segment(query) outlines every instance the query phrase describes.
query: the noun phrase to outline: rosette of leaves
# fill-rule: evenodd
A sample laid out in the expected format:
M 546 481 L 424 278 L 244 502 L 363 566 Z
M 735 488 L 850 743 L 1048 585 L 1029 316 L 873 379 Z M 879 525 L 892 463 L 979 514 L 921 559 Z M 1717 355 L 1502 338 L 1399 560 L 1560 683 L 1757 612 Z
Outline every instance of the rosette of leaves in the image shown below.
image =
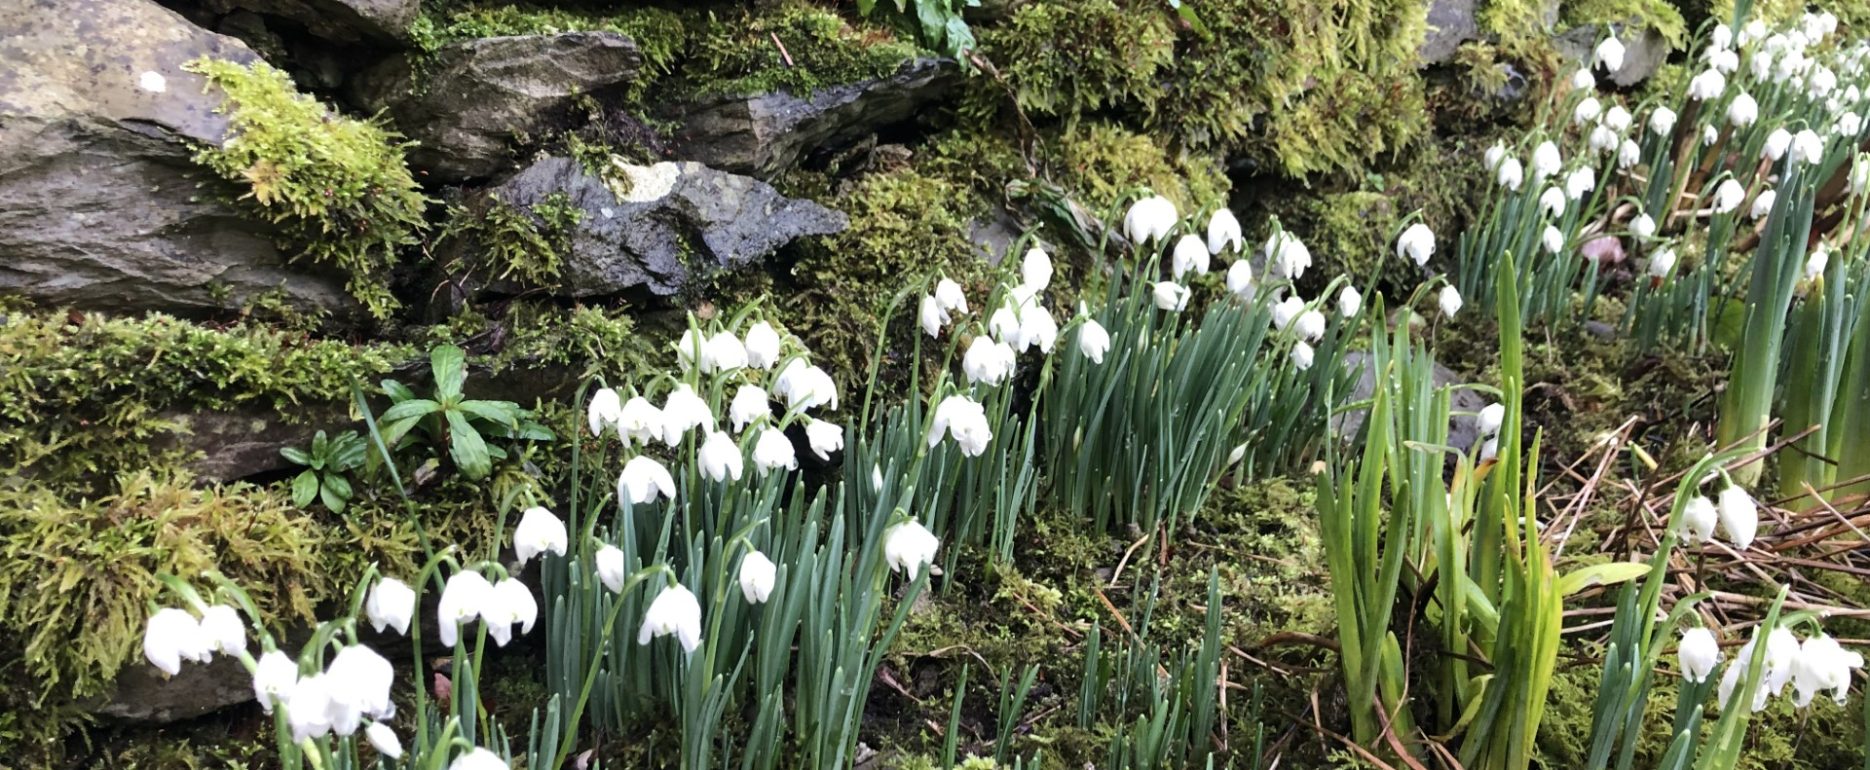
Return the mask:
M 279 451 L 289 462 L 306 467 L 291 483 L 292 504 L 300 508 L 307 508 L 317 499 L 334 513 L 342 513 L 354 493 L 347 475 L 364 464 L 367 445 L 355 431 L 346 431 L 328 439 L 325 431 L 320 430 L 315 435 L 309 449 L 286 447 Z
M 468 399 L 462 393 L 466 378 L 465 355 L 461 348 L 446 344 L 431 351 L 431 370 L 435 390 L 430 398 L 419 397 L 412 389 L 391 378 L 380 384 L 393 403 L 381 416 L 381 433 L 384 444 L 395 451 L 425 443 L 439 454 L 444 449 L 455 467 L 470 480 L 484 479 L 491 471 L 495 461 L 508 458 L 504 448 L 487 440 L 552 440 L 555 434 L 532 418 L 530 413 L 514 402 Z

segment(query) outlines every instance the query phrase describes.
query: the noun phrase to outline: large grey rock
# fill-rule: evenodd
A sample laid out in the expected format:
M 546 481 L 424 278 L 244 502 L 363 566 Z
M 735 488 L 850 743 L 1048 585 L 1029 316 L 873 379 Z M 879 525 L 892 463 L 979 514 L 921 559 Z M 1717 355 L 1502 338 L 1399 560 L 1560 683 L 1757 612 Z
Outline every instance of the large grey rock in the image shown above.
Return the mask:
M 1475 449 L 1480 438 L 1475 414 L 1490 402 L 1472 389 L 1460 388 L 1453 391 L 1451 398 L 1451 415 L 1447 445 L 1466 451 Z M 1350 351 L 1344 355 L 1344 367 L 1358 372 L 1358 380 L 1346 402 L 1352 403 L 1368 400 L 1374 396 L 1377 376 L 1374 359 L 1365 351 Z M 1345 412 L 1333 418 L 1334 428 L 1341 438 L 1354 438 L 1362 426 L 1369 410 L 1354 410 Z M 1437 388 L 1462 384 L 1463 380 L 1453 371 L 1437 363 L 1434 370 L 1434 381 Z
M 394 57 L 361 75 L 352 96 L 373 110 L 385 110 L 400 131 L 420 145 L 408 153 L 412 166 L 427 171 L 432 180 L 451 183 L 493 176 L 512 168 L 519 144 L 569 123 L 574 101 L 581 95 L 599 96 L 633 82 L 640 75 L 641 55 L 632 39 L 613 32 L 570 32 L 559 34 L 484 38 L 450 43 L 424 58 L 414 55 Z
M 338 43 L 395 43 L 409 40 L 411 26 L 420 14 L 420 0 L 210 0 L 206 4 L 212 10 L 223 13 L 236 9 L 243 9 L 263 15 L 284 18 L 301 26 L 314 36 Z
M 688 162 L 634 166 L 617 159 L 603 176 L 588 173 L 575 159 L 552 157 L 540 160 L 487 192 L 490 198 L 525 211 L 558 194 L 584 214 L 570 236 L 569 252 L 564 256 L 557 293 L 577 297 L 611 294 L 640 287 L 665 296 L 680 291 L 691 280 L 712 271 L 746 266 L 796 238 L 840 232 L 848 225 L 844 215 L 810 201 L 785 197 L 765 182 Z
M 362 424 L 351 421 L 343 404 L 306 404 L 296 410 L 290 422 L 266 406 L 215 412 L 181 412 L 164 414 L 163 419 L 176 426 L 176 431 L 151 440 L 160 447 L 176 447 L 199 455 L 189 465 L 189 470 L 202 482 L 227 482 L 269 472 L 298 468 L 280 455 L 281 448 L 310 446 L 316 432 L 323 429 L 331 436 L 347 428 L 362 428 Z
M 257 57 L 240 42 L 195 28 L 178 15 L 148 0 L 0 0 L 0 185 L 0 293 L 21 294 L 42 303 L 100 310 L 165 310 L 183 312 L 235 307 L 257 294 L 282 289 L 288 302 L 303 308 L 349 311 L 355 307 L 338 278 L 288 270 L 267 229 L 197 188 L 208 174 L 192 164 L 190 143 L 218 144 L 227 128 L 218 97 L 199 76 L 183 71 L 183 64 L 202 56 L 249 62 Z
M 1427 11 L 1427 22 L 1429 29 L 1417 52 L 1420 67 L 1442 64 L 1452 60 L 1460 45 L 1479 38 L 1479 30 L 1476 20 L 1476 0 L 1432 0 Z
M 805 154 L 817 148 L 857 139 L 883 126 L 909 119 L 923 106 L 939 98 L 960 80 L 959 68 L 949 59 L 920 58 L 905 61 L 893 75 L 824 88 L 801 96 L 784 90 L 750 96 L 718 97 L 671 108 L 672 117 L 679 126 L 675 138 L 677 156 L 725 170 L 768 178 L 797 164 Z
M 1633 86 L 1652 76 L 1667 59 L 1671 49 L 1669 43 L 1654 29 L 1629 25 L 1617 25 L 1617 36 L 1626 48 L 1623 66 L 1614 72 L 1606 73 L 1599 67 L 1596 71 L 1602 81 L 1607 81 L 1621 87 Z M 1555 38 L 1555 45 L 1562 56 L 1582 66 L 1591 62 L 1597 45 L 1604 36 L 1604 28 L 1600 25 L 1583 25 L 1566 31 Z
M 203 716 L 254 699 L 252 679 L 237 658 L 218 654 L 207 664 L 185 663 L 176 676 L 170 677 L 142 660 L 138 658 L 122 667 L 108 694 L 87 704 L 87 712 L 129 722 L 165 724 Z

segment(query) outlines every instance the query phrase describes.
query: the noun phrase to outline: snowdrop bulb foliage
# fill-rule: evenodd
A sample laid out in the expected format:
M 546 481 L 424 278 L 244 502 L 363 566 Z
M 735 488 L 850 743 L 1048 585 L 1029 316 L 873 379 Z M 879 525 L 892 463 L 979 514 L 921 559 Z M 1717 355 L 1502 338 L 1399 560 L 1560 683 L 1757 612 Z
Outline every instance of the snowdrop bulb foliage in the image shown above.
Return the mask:
M 1566 196 L 1573 201 L 1581 199 L 1585 193 L 1594 189 L 1596 173 L 1594 169 L 1587 167 L 1580 167 L 1569 174 L 1565 180 Z
M 1577 90 L 1586 91 L 1595 89 L 1596 85 L 1596 80 L 1592 73 L 1589 69 L 1581 68 L 1573 74 L 1570 80 L 1570 85 Z
M 938 337 L 945 325 L 951 320 L 949 314 L 942 309 L 936 298 L 932 295 L 924 295 L 919 306 L 918 318 L 921 328 L 930 337 Z
M 770 395 L 761 387 L 749 384 L 739 386 L 729 405 L 729 420 L 732 424 L 734 431 L 739 432 L 744 430 L 746 426 L 759 419 L 770 416 Z
M 1350 318 L 1355 316 L 1360 312 L 1362 304 L 1362 296 L 1355 287 L 1346 285 L 1338 296 L 1338 306 L 1341 317 Z
M 1602 110 L 1601 103 L 1594 97 L 1586 97 L 1575 106 L 1573 115 L 1574 123 L 1578 125 L 1584 125 L 1594 122 L 1600 117 Z
M 1558 148 L 1554 142 L 1547 140 L 1537 146 L 1532 156 L 1532 169 L 1535 182 L 1540 182 L 1562 171 L 1562 160 Z
M 1208 270 L 1210 252 L 1201 239 L 1193 235 L 1183 235 L 1176 243 L 1172 252 L 1172 276 L 1178 280 L 1191 271 L 1197 274 L 1206 274 Z
M 400 759 L 403 753 L 403 747 L 396 733 L 387 724 L 380 722 L 371 722 L 365 729 L 365 736 L 372 746 L 382 755 L 392 760 Z
M 1775 190 L 1767 189 L 1762 191 L 1755 197 L 1749 213 L 1751 218 L 1756 220 L 1764 218 L 1770 213 L 1776 198 Z
M 737 481 L 744 476 L 744 457 L 738 445 L 727 433 L 720 431 L 712 431 L 700 447 L 697 458 L 700 471 L 704 477 L 714 482 Z
M 1565 243 L 1565 235 L 1556 227 L 1548 224 L 1542 232 L 1541 241 L 1542 248 L 1549 254 L 1557 254 L 1561 252 Z
M 1308 249 L 1299 238 L 1289 232 L 1282 230 L 1269 237 L 1263 249 L 1263 255 L 1274 272 L 1289 280 L 1294 280 L 1302 276 L 1304 272 L 1312 263 L 1312 257 Z
M 1790 156 L 1794 162 L 1803 162 L 1811 164 L 1817 164 L 1822 160 L 1825 149 L 1825 144 L 1822 138 L 1811 129 L 1804 129 L 1795 134 L 1792 140 L 1790 148 Z
M 951 279 L 944 277 L 938 282 L 933 295 L 941 309 L 947 312 L 964 314 L 968 312 L 968 305 L 963 291 L 960 285 Z
M 1678 661 L 1684 677 L 1687 681 L 1695 683 L 1704 682 L 1708 676 L 1719 663 L 1721 655 L 1718 642 L 1708 629 L 1701 627 L 1695 627 L 1684 632 L 1678 645 Z
M 653 638 L 672 635 L 676 636 L 685 652 L 691 655 L 700 646 L 702 633 L 701 622 L 701 608 L 693 593 L 678 584 L 666 587 L 651 601 L 638 635 L 638 645 L 648 645 Z
M 638 506 L 651 504 L 660 499 L 674 500 L 676 493 L 676 487 L 672 477 L 665 466 L 653 458 L 638 456 L 628 461 L 618 477 L 618 496 Z
M 1665 277 L 1669 274 L 1676 262 L 1676 255 L 1672 249 L 1664 247 L 1653 253 L 1649 261 L 1647 270 L 1648 274 L 1654 278 L 1660 279 Z
M 1747 93 L 1741 93 L 1730 102 L 1727 112 L 1727 116 L 1729 123 L 1738 128 L 1744 128 L 1753 124 L 1757 120 L 1759 108 L 1755 99 Z
M 626 578 L 626 561 L 624 553 L 616 546 L 605 544 L 594 555 L 594 571 L 603 585 L 613 593 L 620 593 L 623 589 Z
M 1621 69 L 1624 63 L 1626 48 L 1615 36 L 1607 38 L 1598 45 L 1595 50 L 1594 61 L 1610 72 L 1615 72 Z
M 641 445 L 646 444 L 652 439 L 662 437 L 664 419 L 661 411 L 642 396 L 635 396 L 628 400 L 621 409 L 616 425 L 618 431 L 625 440 Z
M 1254 284 L 1252 268 L 1246 259 L 1239 259 L 1230 266 L 1226 274 L 1226 286 L 1230 292 L 1244 299 L 1251 299 L 1254 293 Z
M 481 609 L 492 601 L 493 586 L 478 572 L 467 570 L 453 574 L 446 582 L 438 606 L 439 637 L 445 646 L 452 647 L 456 643 L 460 626 L 479 617 Z
M 1111 344 L 1111 340 L 1108 331 L 1094 319 L 1088 319 L 1078 328 L 1078 346 L 1080 353 L 1094 363 L 1102 364 Z
M 1411 259 L 1419 266 L 1425 266 L 1435 250 L 1435 235 L 1425 223 L 1418 222 L 1405 229 L 1398 239 L 1396 245 L 1397 256 Z
M 1655 234 L 1656 226 L 1654 219 L 1645 213 L 1637 215 L 1629 223 L 1628 228 L 1632 234 L 1640 238 L 1649 238 Z
M 622 401 L 617 391 L 606 386 L 594 392 L 587 406 L 588 426 L 593 436 L 600 436 L 605 428 L 617 426 L 622 418 Z
M 742 560 L 738 575 L 738 582 L 745 600 L 751 604 L 761 604 L 768 600 L 776 585 L 776 565 L 768 557 L 756 550 L 748 553 Z
M 1212 214 L 1208 225 L 1206 244 L 1210 254 L 1217 255 L 1229 250 L 1237 253 L 1244 248 L 1244 240 L 1241 226 L 1237 218 L 1227 208 L 1219 208 Z
M 1126 215 L 1124 223 L 1125 236 L 1134 244 L 1141 245 L 1166 238 L 1173 229 L 1179 217 L 1173 203 L 1160 195 L 1152 195 L 1134 202 Z
M 1451 285 L 1446 285 L 1439 291 L 1438 302 L 1441 312 L 1447 317 L 1452 319 L 1463 306 L 1463 300 L 1457 289 Z
M 1516 192 L 1520 190 L 1523 184 L 1524 175 L 1522 165 L 1516 158 L 1508 157 L 1502 160 L 1496 172 L 1496 181 L 1498 185 L 1511 191 Z
M 1476 415 L 1476 427 L 1478 435 L 1489 436 L 1497 434 L 1502 426 L 1505 414 L 1503 405 L 1498 403 L 1492 403 L 1481 409 Z
M 1757 505 L 1747 492 L 1739 487 L 1730 485 L 1719 493 L 1719 519 L 1721 527 L 1737 550 L 1745 551 L 1756 536 L 1759 523 Z
M 507 764 L 496 755 L 484 748 L 475 747 L 472 751 L 459 756 L 450 763 L 448 770 L 510 770 Z
M 702 363 L 702 371 L 732 371 L 747 367 L 748 362 L 748 354 L 745 346 L 739 338 L 730 332 L 722 331 L 709 338 L 703 350 Z
M 493 599 L 482 612 L 482 620 L 497 646 L 505 646 L 511 638 L 513 625 L 519 625 L 522 634 L 529 633 L 537 618 L 538 607 L 529 589 L 522 582 L 508 577 L 493 586 Z
M 1786 153 L 1792 142 L 1792 135 L 1783 128 L 1776 128 L 1768 136 L 1762 148 L 1762 157 L 1774 161 L 1780 160 Z
M 514 545 L 517 559 L 521 569 L 534 557 L 547 552 L 561 556 L 565 555 L 568 545 L 568 534 L 564 523 L 545 507 L 535 506 L 525 511 L 515 530 Z
M 926 565 L 930 564 L 940 544 L 939 539 L 918 521 L 911 520 L 893 525 L 886 531 L 884 544 L 885 558 L 893 572 L 904 572 L 910 580 L 916 579 Z
M 1022 285 L 1036 291 L 1042 290 L 1048 287 L 1054 271 L 1052 261 L 1043 249 L 1034 246 L 1025 253 L 1021 267 Z
M 1305 341 L 1301 340 L 1295 342 L 1290 354 L 1291 361 L 1300 371 L 1307 370 L 1314 364 L 1315 352 L 1312 346 Z
M 1293 325 L 1298 335 L 1306 340 L 1315 342 L 1322 338 L 1326 327 L 1326 319 L 1322 312 L 1314 309 L 1307 310 L 1299 315 Z
M 1152 296 L 1156 307 L 1161 310 L 1179 312 L 1185 309 L 1188 303 L 1191 293 L 1189 289 L 1177 283 L 1164 281 L 1153 284 L 1152 289 Z
M 796 470 L 798 466 L 794 448 L 782 431 L 776 428 L 768 427 L 760 430 L 753 449 L 753 458 L 756 468 L 762 477 L 777 469 Z
M 1735 179 L 1729 178 L 1724 180 L 1716 189 L 1713 196 L 1713 210 L 1718 213 L 1729 213 L 1739 207 L 1745 198 L 1745 190 Z
M 1636 167 L 1641 159 L 1641 148 L 1635 141 L 1626 138 L 1622 140 L 1618 148 L 1617 157 L 1618 168 L 1622 170 L 1628 170 Z
M 1629 130 L 1633 123 L 1633 116 L 1623 105 L 1613 105 L 1605 111 L 1602 120 L 1603 125 L 1620 134 Z
M 177 675 L 184 660 L 206 663 L 212 655 L 211 642 L 205 637 L 197 620 L 185 610 L 174 608 L 163 608 L 151 616 L 146 627 L 143 648 L 146 659 L 157 668 L 172 676 Z
M 983 453 L 992 438 L 991 426 L 985 415 L 984 406 L 966 396 L 957 394 L 946 397 L 934 410 L 930 432 L 927 437 L 927 443 L 930 448 L 935 447 L 944 435 L 952 436 L 965 457 L 976 457 Z
M 1692 545 L 1712 540 L 1718 519 L 1718 512 L 1714 503 L 1704 496 L 1697 495 L 1684 504 L 1682 512 L 1681 531 L 1684 544 Z
M 962 362 L 963 370 L 970 383 L 997 386 L 1006 380 L 1012 373 L 1015 367 L 1017 353 L 1006 343 L 993 341 L 989 336 L 976 336 L 964 354 Z
M 825 420 L 810 420 L 805 427 L 809 448 L 820 460 L 829 461 L 831 453 L 844 449 L 844 430 L 839 424 Z
M 1696 101 L 1708 101 L 1718 98 L 1725 89 L 1726 78 L 1719 70 L 1710 68 L 1696 75 L 1690 82 L 1688 89 L 1689 98 Z
M 274 705 L 285 701 L 298 682 L 298 664 L 283 652 L 276 649 L 267 651 L 258 658 L 252 681 L 255 698 L 266 714 L 271 714 Z
M 246 649 L 245 626 L 238 613 L 233 607 L 225 605 L 213 605 L 204 610 L 200 622 L 200 629 L 204 638 L 214 652 L 230 655 L 236 655 Z
M 1864 664 L 1863 656 L 1859 653 L 1848 651 L 1827 635 L 1822 634 L 1804 640 L 1794 661 L 1792 680 L 1795 690 L 1795 706 L 1802 708 L 1808 705 L 1816 694 L 1824 690 L 1832 690 L 1834 701 L 1841 706 L 1846 702 L 1852 669 L 1862 668 Z
M 1564 191 L 1555 186 L 1546 188 L 1541 194 L 1539 201 L 1539 205 L 1542 212 L 1546 217 L 1555 219 L 1562 217 L 1567 207 L 1567 198 Z
M 374 630 L 380 633 L 387 627 L 394 628 L 399 635 L 406 634 L 416 611 L 417 597 L 413 589 L 398 579 L 386 577 L 378 581 L 372 588 L 365 602 L 365 613 Z

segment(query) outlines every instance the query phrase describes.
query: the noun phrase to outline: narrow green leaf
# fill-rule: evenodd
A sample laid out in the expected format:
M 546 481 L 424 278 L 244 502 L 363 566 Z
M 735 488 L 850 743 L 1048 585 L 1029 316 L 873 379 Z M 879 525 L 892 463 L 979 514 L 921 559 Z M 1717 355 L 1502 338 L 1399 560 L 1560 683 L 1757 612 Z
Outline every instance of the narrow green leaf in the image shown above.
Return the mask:
M 1598 585 L 1613 585 L 1625 582 L 1647 574 L 1651 571 L 1651 565 L 1637 562 L 1614 562 L 1589 566 L 1575 570 L 1561 577 L 1558 582 L 1558 593 L 1562 596 L 1571 596 L 1587 588 Z

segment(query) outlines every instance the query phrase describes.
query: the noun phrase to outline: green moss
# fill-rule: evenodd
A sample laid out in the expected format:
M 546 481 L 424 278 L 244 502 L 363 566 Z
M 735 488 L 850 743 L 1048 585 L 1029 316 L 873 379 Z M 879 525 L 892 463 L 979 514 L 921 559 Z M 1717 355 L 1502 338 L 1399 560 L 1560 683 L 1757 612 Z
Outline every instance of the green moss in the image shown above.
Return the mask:
M 1229 180 L 1213 159 L 1165 149 L 1159 141 L 1116 124 L 1089 120 L 1065 131 L 1058 140 L 1055 153 L 1060 181 L 1080 195 L 1082 200 L 1103 210 L 1121 194 L 1140 185 L 1145 186 L 1175 202 L 1180 211 L 1189 212 L 1226 206 Z
M 1079 116 L 1104 109 L 1122 107 L 1148 112 L 1161 96 L 1161 77 L 1173 62 L 1175 38 L 1168 17 L 1155 6 L 1110 0 L 1066 0 L 1062 2 L 1027 3 L 1019 7 L 1006 23 L 979 29 L 981 47 L 997 65 L 1003 79 L 1012 86 L 1014 101 L 1020 110 L 1037 115 L 1060 117 L 1074 123 Z M 981 85 L 987 98 L 1000 99 L 1000 85 L 982 80 Z
M 430 7 L 412 26 L 412 36 L 417 47 L 426 52 L 432 52 L 450 43 L 487 37 L 555 34 L 580 31 L 610 31 L 629 37 L 641 52 L 648 77 L 644 82 L 669 73 L 682 53 L 686 38 L 686 31 L 681 15 L 665 10 L 651 7 L 636 7 L 600 13 L 519 3 L 509 4 L 475 2 L 447 5 L 440 9 Z
M 247 66 L 227 61 L 198 59 L 185 67 L 202 75 L 224 95 L 220 110 L 229 120 L 228 138 L 218 146 L 199 146 L 193 159 L 213 171 L 236 190 L 238 201 L 255 215 L 280 227 L 285 246 L 296 257 L 339 268 L 348 276 L 347 289 L 377 318 L 387 317 L 398 305 L 388 286 L 388 271 L 395 265 L 399 248 L 416 242 L 427 203 L 404 163 L 403 143 L 376 123 L 340 116 L 314 98 L 297 92 L 286 74 L 262 62 Z
M 1654 29 L 1674 48 L 1683 48 L 1688 42 L 1689 29 L 1681 11 L 1666 0 L 1573 0 L 1564 4 L 1562 13 L 1567 26 L 1591 24 L 1624 24 Z
M 569 195 L 556 191 L 539 202 L 523 209 L 491 196 L 485 209 L 477 213 L 460 206 L 450 207 L 449 223 L 438 235 L 438 240 L 459 238 L 471 264 L 463 267 L 484 278 L 499 281 L 512 280 L 527 288 L 555 286 L 565 253 L 570 249 L 570 240 L 585 212 L 570 203 Z
M 685 73 L 689 81 L 684 93 L 690 96 L 757 94 L 781 89 L 801 94 L 832 85 L 887 76 L 919 51 L 884 28 L 854 25 L 829 9 L 794 0 L 770 12 L 742 12 L 736 17 L 729 12 L 712 12 L 691 41 Z M 730 13 L 718 18 L 715 13 Z

